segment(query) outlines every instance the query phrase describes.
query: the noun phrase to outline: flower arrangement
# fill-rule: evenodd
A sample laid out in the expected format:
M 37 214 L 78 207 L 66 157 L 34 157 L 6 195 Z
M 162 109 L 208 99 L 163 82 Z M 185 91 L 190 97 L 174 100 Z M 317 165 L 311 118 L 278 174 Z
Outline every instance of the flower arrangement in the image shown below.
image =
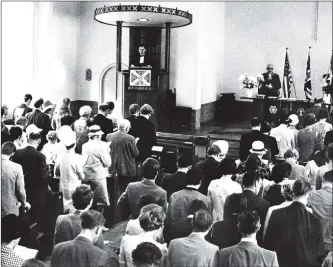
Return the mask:
M 246 72 L 244 75 L 240 75 L 238 81 L 240 84 L 242 89 L 249 89 L 251 90 L 258 87 L 258 78 L 256 79 L 255 77 L 251 76 L 249 76 Z

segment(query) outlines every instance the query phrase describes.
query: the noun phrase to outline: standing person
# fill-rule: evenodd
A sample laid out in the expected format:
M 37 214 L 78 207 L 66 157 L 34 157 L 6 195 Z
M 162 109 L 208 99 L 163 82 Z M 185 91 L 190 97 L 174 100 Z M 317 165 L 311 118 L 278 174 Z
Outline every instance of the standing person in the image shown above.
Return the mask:
M 92 125 L 89 129 L 89 141 L 82 146 L 82 155 L 88 158 L 84 166 L 84 170 L 85 180 L 90 182 L 95 195 L 95 204 L 105 205 L 108 206 L 110 205 L 107 187 L 106 179 L 108 175 L 107 167 L 108 169 L 111 165 L 111 158 L 109 152 L 109 148 L 106 143 L 101 140 L 103 133 L 98 125 Z
M 289 115 L 289 119 L 292 121 L 289 124 L 288 128 L 292 130 L 294 132 L 295 142 L 295 147 L 298 148 L 297 137 L 298 139 L 298 134 L 299 130 L 297 128 L 299 125 L 299 119 L 297 115 L 296 114 L 293 114 Z
M 140 113 L 140 108 L 138 104 L 131 104 L 129 108 L 129 112 L 130 114 L 127 120 L 129 120 L 131 124 L 131 127 L 128 133 L 129 134 L 133 136 L 135 138 L 137 138 L 139 134 L 139 128 L 141 127 L 138 123 L 138 117 Z
M 138 161 L 143 162 L 150 156 L 152 147 L 156 144 L 156 136 L 155 127 L 154 123 L 149 120 L 149 118 L 153 115 L 154 111 L 152 107 L 148 104 L 144 104 L 140 109 L 140 115 L 137 120 L 137 124 L 141 126 L 138 129 L 138 134 L 137 138 L 139 138 L 137 143 L 137 147 L 139 151 Z
M 167 267 L 188 266 L 208 266 L 209 261 L 215 254 L 218 250 L 218 247 L 206 241 L 204 237 L 206 231 L 210 228 L 212 221 L 212 217 L 208 210 L 201 210 L 197 211 L 194 215 L 192 223 L 193 225 L 193 231 L 188 237 L 180 238 L 175 239 L 170 242 L 168 251 L 167 262 Z
M 85 130 L 87 126 L 87 121 L 90 117 L 92 112 L 92 108 L 90 106 L 86 105 L 87 106 L 82 106 L 79 111 L 80 118 L 74 122 L 74 131 L 77 133 L 79 133 Z
M 325 148 L 324 147 L 324 142 L 327 131 L 328 132 L 332 130 L 332 124 L 327 122 L 328 116 L 329 118 L 329 113 L 327 109 L 325 108 L 321 108 L 318 115 L 317 122 L 313 125 L 314 129 L 318 132 L 318 140 L 317 142 L 321 149 Z
M 316 122 L 318 120 L 320 109 L 321 111 L 323 101 L 324 100 L 320 99 L 315 98 L 314 101 L 314 106 L 305 110 L 305 116 L 311 113 L 315 115 Z
M 94 118 L 94 124 L 99 126 L 103 133 L 104 133 L 102 137 L 102 141 L 106 141 L 106 137 L 109 133 L 113 133 L 114 131 L 113 121 L 106 116 L 110 115 L 113 111 L 114 107 L 114 103 L 112 102 L 108 103 L 110 104 L 106 103 L 100 104 L 99 108 L 98 113 Z
M 24 137 L 23 137 L 25 134 L 21 128 L 17 126 L 13 126 L 9 129 L 9 133 L 11 140 L 15 146 L 17 150 L 23 148 L 24 145 Z
M 311 185 L 312 189 L 315 189 L 316 187 L 316 180 L 318 172 L 321 166 L 324 166 L 326 163 L 326 154 L 325 156 L 326 152 L 325 150 L 316 150 L 311 157 L 311 160 L 306 164 L 305 169 L 306 177 L 308 177 Z
M 264 141 L 265 147 L 267 150 L 267 152 L 264 158 L 268 160 L 269 163 L 273 162 L 274 163 L 276 159 L 276 156 L 280 155 L 279 154 L 279 150 L 277 142 L 275 137 L 271 136 L 271 131 L 272 127 L 271 124 L 266 121 L 264 121 L 261 126 L 260 132 L 263 133 L 263 134 L 265 138 L 263 139 Z
M 24 184 L 24 179 L 22 166 L 9 160 L 14 154 L 16 150 L 15 145 L 11 142 L 5 142 L 1 147 L 1 218 L 13 213 L 15 216 L 19 216 L 19 205 L 22 205 L 23 209 L 30 209 L 30 204 L 26 200 L 26 192 Z
M 317 173 L 316 182 L 316 189 L 319 190 L 320 188 L 321 190 L 323 177 L 325 173 L 333 169 L 333 143 L 331 143 L 327 146 L 326 155 L 326 164 L 320 167 Z
M 32 112 L 32 109 L 30 108 L 29 107 L 32 101 L 32 97 L 31 94 L 25 94 L 23 98 L 23 103 L 16 107 L 13 112 L 15 121 L 16 121 L 17 118 L 24 117 L 29 113 Z
M 63 116 L 70 115 L 71 115 L 70 106 L 70 102 L 71 102 L 69 98 L 65 97 L 66 98 L 61 98 L 58 102 L 54 110 L 51 123 L 52 127 L 54 130 L 58 130 L 61 126 L 60 120 Z
M 299 153 L 298 152 L 296 149 L 288 149 L 285 153 L 284 155 L 285 161 L 291 165 L 292 169 L 291 173 L 289 177 L 289 180 L 305 179 L 305 180 L 309 181 L 309 179 L 306 172 L 306 168 L 303 166 L 298 164 Z
M 105 220 L 104 216 L 99 211 L 89 210 L 84 212 L 80 215 L 81 227 L 82 229 L 80 234 L 73 240 L 57 244 L 53 249 L 51 257 L 51 267 L 70 267 L 74 266 L 87 267 L 114 267 L 118 266 L 115 256 L 101 249 L 94 245 L 97 241 L 102 233 L 102 230 L 104 226 Z
M 213 257 L 208 266 L 213 267 L 221 267 L 244 266 L 248 266 L 279 267 L 277 256 L 275 252 L 264 249 L 258 246 L 256 239 L 256 233 L 261 229 L 260 217 L 257 212 L 248 211 L 244 211 L 238 218 L 238 227 L 242 235 L 242 239 L 238 244 L 231 247 L 222 249 L 216 253 L 214 259 Z
M 129 121 L 123 119 L 118 122 L 118 131 L 107 135 L 106 141 L 111 143 L 110 148 L 111 159 L 112 163 L 110 169 L 111 172 L 114 171 L 118 174 L 119 178 L 119 187 L 120 193 L 123 193 L 130 182 L 134 182 L 136 178 L 136 168 L 135 159 L 139 154 L 134 137 L 128 134 L 128 132 L 131 126 Z
M 259 90 L 259 94 L 263 94 L 267 96 L 270 96 L 279 97 L 280 93 L 281 84 L 280 80 L 279 75 L 273 72 L 274 68 L 272 64 L 268 64 L 266 68 L 267 72 L 263 73 L 262 72 L 263 79 L 261 82 Z
M 17 163 L 21 165 L 23 169 L 27 199 L 31 205 L 31 218 L 33 222 L 37 222 L 40 227 L 42 231 L 47 229 L 45 214 L 47 213 L 47 202 L 49 183 L 48 178 L 49 178 L 45 155 L 36 150 L 41 141 L 41 132 L 43 131 L 32 124 L 27 127 L 28 145 L 24 148 L 17 151 L 12 158 L 13 162 Z

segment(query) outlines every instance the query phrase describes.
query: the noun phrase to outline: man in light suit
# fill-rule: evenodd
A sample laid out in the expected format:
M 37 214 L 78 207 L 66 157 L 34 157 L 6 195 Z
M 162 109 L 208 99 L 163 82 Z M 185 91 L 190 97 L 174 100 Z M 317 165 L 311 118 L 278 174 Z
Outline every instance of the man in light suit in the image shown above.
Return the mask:
M 158 161 L 152 158 L 147 158 L 144 162 L 142 166 L 143 172 L 143 180 L 139 182 L 133 182 L 129 184 L 118 200 L 118 205 L 122 208 L 128 208 L 132 218 L 135 218 L 140 211 L 139 204 L 139 200 L 141 196 L 145 195 L 149 195 L 155 199 L 157 204 L 163 207 L 166 212 L 167 200 L 167 196 L 166 191 L 161 188 L 155 184 L 155 179 L 158 173 L 159 165 Z
M 212 217 L 208 210 L 201 209 L 194 214 L 193 221 L 193 231 L 188 237 L 175 239 L 170 242 L 168 253 L 167 262 L 167 267 L 190 266 L 208 266 L 209 261 L 215 254 L 218 250 L 218 247 L 206 241 L 204 237 L 212 222 Z
M 217 252 L 214 257 L 210 260 L 209 265 L 211 267 L 216 267 L 221 266 L 225 267 L 238 266 L 275 267 L 279 266 L 276 253 L 262 248 L 258 246 L 256 239 L 256 234 L 259 230 L 261 226 L 260 222 L 260 218 L 257 212 L 250 211 L 246 211 L 240 215 L 238 219 L 238 227 L 242 235 L 242 239 L 237 245 L 227 248 L 225 248 Z

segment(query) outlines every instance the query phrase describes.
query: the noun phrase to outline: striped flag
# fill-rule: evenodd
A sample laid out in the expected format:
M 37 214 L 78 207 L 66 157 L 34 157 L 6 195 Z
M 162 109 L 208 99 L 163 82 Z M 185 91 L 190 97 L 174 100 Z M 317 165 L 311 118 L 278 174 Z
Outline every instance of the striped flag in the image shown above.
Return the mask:
M 291 87 L 294 86 L 290 64 L 288 55 L 288 51 L 286 50 L 285 62 L 284 67 L 283 84 L 283 94 L 284 98 L 290 98 L 291 91 Z
M 310 51 L 311 47 L 310 46 L 309 50 L 307 62 L 306 72 L 306 76 L 305 80 L 304 87 L 305 96 L 307 100 L 311 100 L 312 98 L 312 93 L 311 76 L 310 58 Z

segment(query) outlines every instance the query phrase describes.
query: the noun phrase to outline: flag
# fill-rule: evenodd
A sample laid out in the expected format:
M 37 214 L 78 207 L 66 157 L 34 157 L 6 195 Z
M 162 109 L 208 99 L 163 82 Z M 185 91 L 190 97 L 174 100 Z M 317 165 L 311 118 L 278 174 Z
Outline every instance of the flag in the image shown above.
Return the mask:
M 307 62 L 306 72 L 306 76 L 304 86 L 305 96 L 307 100 L 311 100 L 312 98 L 312 92 L 311 79 L 311 75 L 310 58 L 310 49 L 309 47 L 309 52 Z
M 291 86 L 293 86 L 294 87 L 292 75 L 288 54 L 287 50 L 286 52 L 284 68 L 283 83 L 283 94 L 284 98 L 290 98 L 291 90 Z

